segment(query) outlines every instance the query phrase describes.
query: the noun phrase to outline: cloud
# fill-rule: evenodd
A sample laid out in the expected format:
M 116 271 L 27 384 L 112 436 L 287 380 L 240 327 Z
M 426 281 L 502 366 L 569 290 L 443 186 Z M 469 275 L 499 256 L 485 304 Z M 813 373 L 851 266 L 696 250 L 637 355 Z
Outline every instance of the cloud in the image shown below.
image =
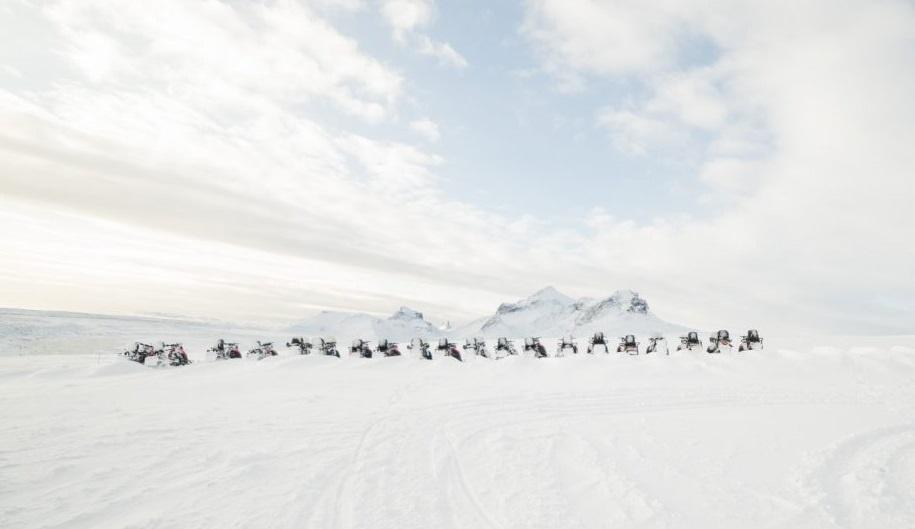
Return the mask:
M 447 42 L 439 42 L 434 40 L 422 31 L 433 22 L 434 2 L 430 0 L 383 0 L 380 10 L 382 14 L 392 31 L 393 38 L 400 44 L 413 46 L 419 53 L 437 58 L 440 64 L 461 69 L 468 66 L 468 61 Z
M 417 120 L 410 122 L 410 128 L 431 142 L 437 142 L 440 138 L 440 133 L 438 124 L 427 118 Z
M 522 31 L 538 51 L 546 69 L 554 71 L 561 86 L 571 74 L 584 83 L 607 79 L 636 86 L 627 102 L 609 102 L 597 115 L 598 123 L 609 130 L 615 146 L 625 153 L 679 160 L 699 156 L 691 186 L 704 185 L 706 198 L 695 206 L 700 218 L 643 226 L 604 222 L 594 233 L 593 260 L 612 259 L 617 274 L 658 285 L 662 303 L 673 308 L 676 298 L 691 291 L 700 304 L 747 318 L 776 313 L 780 307 L 800 311 L 807 326 L 910 329 L 911 309 L 877 323 L 864 315 L 886 299 L 915 294 L 915 284 L 906 280 L 905 268 L 915 264 L 910 244 L 915 225 L 905 212 L 915 195 L 909 175 L 915 153 L 901 145 L 915 141 L 913 108 L 903 94 L 915 88 L 913 33 L 915 9 L 907 2 L 832 4 L 818 1 L 788 8 L 762 2 L 715 4 L 687 2 L 645 4 L 625 1 L 529 0 Z M 711 50 L 698 60 L 683 53 L 699 42 Z M 682 286 L 660 284 L 661 275 Z M 630 248 L 621 255 L 608 249 L 623 246 Z
M 676 126 L 665 120 L 633 109 L 619 109 L 608 107 L 599 112 L 597 119 L 599 125 L 609 130 L 615 146 L 624 153 L 635 155 L 646 155 L 652 150 L 662 146 L 669 147 L 685 141 L 685 136 Z
M 146 245 L 124 245 L 125 252 L 106 252 L 105 272 L 134 280 L 135 299 L 155 299 L 161 306 L 146 308 L 200 313 L 217 304 L 226 315 L 249 311 L 240 300 L 276 299 L 260 317 L 276 317 L 289 309 L 296 289 L 255 293 L 257 282 L 276 284 L 270 277 L 312 278 L 312 306 L 344 299 L 355 310 L 366 300 L 395 300 L 439 304 L 428 296 L 450 283 L 449 288 L 474 292 L 498 281 L 480 278 L 483 271 L 458 274 L 468 249 L 499 245 L 484 227 L 508 221 L 446 199 L 433 172 L 442 159 L 415 146 L 330 127 L 316 118 L 316 108 L 373 122 L 389 121 L 403 95 L 402 75 L 367 54 L 354 40 L 341 34 L 307 4 L 281 2 L 267 5 L 175 2 L 123 11 L 115 2 L 91 1 L 45 3 L 40 11 L 23 3 L 4 24 L 17 24 L 17 16 L 37 19 L 41 31 L 29 32 L 15 45 L 45 52 L 10 65 L 31 74 L 37 64 L 63 64 L 31 79 L 30 86 L 0 85 L 0 182 L 8 211 L 18 206 L 18 214 L 3 217 L 3 233 L 19 233 L 4 240 L 5 270 L 54 270 L 49 260 L 64 260 L 77 269 L 93 266 L 98 246 L 117 245 L 118 236 L 151 241 L 164 252 L 173 243 L 175 259 L 146 259 Z M 179 309 L 148 289 L 180 289 L 187 276 L 170 272 L 176 266 L 192 275 L 222 278 L 223 291 L 214 299 L 188 298 Z M 79 287 L 85 310 L 106 310 L 105 283 L 95 274 Z M 5 279 L 1 303 L 19 305 L 35 301 Z M 161 282 L 146 281 L 132 270 L 141 261 L 161 271 Z M 50 234 L 58 222 L 72 240 L 104 242 L 74 246 Z M 70 299 L 65 289 L 40 299 L 51 306 Z M 262 267 L 247 264 L 249 253 L 276 264 Z M 377 278 L 352 288 L 354 275 Z M 465 313 L 468 308 L 451 306 L 449 317 Z M 236 275 L 242 291 L 228 285 Z
M 792 5 L 748 2 L 738 4 L 589 2 L 574 0 L 528 2 L 523 31 L 538 52 L 541 69 L 581 83 L 628 87 L 624 99 L 599 91 L 594 117 L 623 151 L 645 159 L 694 160 L 692 180 L 678 181 L 689 214 L 669 214 L 639 223 L 611 210 L 594 210 L 560 228 L 552 217 L 493 212 L 454 198 L 439 172 L 447 160 L 427 150 L 428 143 L 391 139 L 406 101 L 414 101 L 409 78 L 332 25 L 324 11 L 361 9 L 359 2 L 188 3 L 176 0 L 124 9 L 117 1 L 15 3 L 0 15 L 10 46 L 35 52 L 9 58 L 7 66 L 23 76 L 0 76 L 0 305 L 120 312 L 176 312 L 251 319 L 293 318 L 317 307 L 386 312 L 406 303 L 442 318 L 458 319 L 486 313 L 498 303 L 550 283 L 581 296 L 623 287 L 637 288 L 668 319 L 702 327 L 778 326 L 838 330 L 912 331 L 914 289 L 908 277 L 915 262 L 915 225 L 910 218 L 913 129 L 913 7 L 903 2 Z M 416 46 L 432 19 L 415 16 L 399 23 L 410 46 Z M 716 50 L 698 62 L 683 55 L 698 41 Z M 632 195 L 639 204 L 654 200 L 650 185 L 645 196 Z M 409 128 L 427 136 L 432 127 L 412 123 Z
M 432 41 L 428 36 L 422 35 L 417 38 L 418 42 L 418 50 L 420 53 L 438 58 L 439 62 L 444 65 L 452 66 L 460 69 L 468 66 L 468 61 L 448 43 Z
M 429 24 L 432 18 L 433 4 L 432 0 L 386 0 L 382 3 L 381 11 L 385 19 L 391 28 L 396 40 L 403 42 L 408 34 Z

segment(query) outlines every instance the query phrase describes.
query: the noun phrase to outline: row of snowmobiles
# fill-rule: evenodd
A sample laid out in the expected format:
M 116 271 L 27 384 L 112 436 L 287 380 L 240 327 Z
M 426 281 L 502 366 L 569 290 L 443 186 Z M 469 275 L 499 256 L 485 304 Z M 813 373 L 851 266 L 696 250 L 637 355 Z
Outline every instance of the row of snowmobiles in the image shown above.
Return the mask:
M 729 352 L 733 351 L 733 342 L 727 330 L 719 330 L 709 338 L 709 343 L 706 349 L 706 353 L 716 353 Z M 756 329 L 749 329 L 746 335 L 741 336 L 737 351 L 759 350 L 763 348 L 763 340 Z M 681 337 L 677 350 L 702 351 L 703 345 L 696 332 L 690 332 L 685 336 Z
M 365 358 L 371 358 L 375 356 L 394 357 L 402 355 L 399 344 L 386 339 L 380 340 L 373 349 L 370 341 L 362 339 L 354 339 L 348 351 L 350 355 Z M 299 354 L 306 355 L 310 354 L 316 345 L 320 354 L 339 357 L 340 355 L 336 347 L 336 342 L 319 338 L 316 344 L 303 337 L 296 337 L 287 343 L 287 347 L 298 349 Z M 461 361 L 462 355 L 456 344 L 443 337 L 438 341 L 435 351 L 444 355 L 449 356 Z M 420 338 L 412 339 L 406 349 L 417 352 L 422 358 L 432 360 L 433 352 L 428 342 Z
M 423 338 L 414 338 L 406 348 L 424 359 L 432 360 L 435 354 L 463 361 L 465 354 L 497 359 L 520 354 L 514 342 L 506 337 L 499 337 L 493 349 L 488 348 L 485 338 L 468 338 L 461 347 L 446 338 L 439 339 L 434 349 Z M 156 367 L 167 366 L 181 366 L 191 363 L 181 343 L 163 343 L 158 347 L 136 341 L 132 348 L 123 353 L 129 360 Z M 354 339 L 349 348 L 349 355 L 364 358 L 372 358 L 376 356 L 393 357 L 402 355 L 399 344 L 386 339 L 379 340 L 373 349 L 369 340 Z M 337 357 L 341 356 L 335 340 L 322 338 L 312 340 L 302 337 L 295 337 L 286 343 L 287 348 L 295 349 L 301 355 L 318 354 Z M 240 344 L 219 339 L 215 346 L 207 350 L 217 360 L 242 359 Z M 720 330 L 709 338 L 709 344 L 705 349 L 707 353 L 733 352 L 733 343 L 727 330 Z M 550 356 L 540 337 L 529 337 L 524 339 L 522 352 L 538 358 L 545 358 Z M 763 349 L 763 340 L 756 329 L 752 329 L 739 339 L 738 351 Z M 586 352 L 592 354 L 602 352 L 609 354 L 611 347 L 605 333 L 597 332 L 589 339 Z M 257 346 L 247 351 L 246 357 L 258 360 L 278 355 L 273 343 L 257 341 Z M 640 355 L 640 344 L 634 335 L 627 335 L 620 338 L 615 352 L 633 355 Z M 558 341 L 554 356 L 559 357 L 579 353 L 578 344 L 572 336 L 565 336 Z M 690 332 L 681 337 L 676 350 L 702 351 L 703 345 L 697 332 Z M 651 336 L 644 353 L 662 352 L 669 354 L 666 339 L 662 336 Z
M 219 339 L 215 345 L 207 350 L 208 353 L 214 353 L 214 360 L 241 359 L 242 355 L 239 348 L 239 344 L 234 342 L 227 342 L 223 339 Z M 258 340 L 256 347 L 247 351 L 246 356 L 249 358 L 254 358 L 258 360 L 279 355 L 274 347 L 272 342 L 262 342 Z
M 132 347 L 122 354 L 128 359 L 146 365 L 157 367 L 169 366 L 173 367 L 187 365 L 191 363 L 181 343 L 167 343 L 161 342 L 158 347 L 148 344 L 140 342 L 136 342 Z

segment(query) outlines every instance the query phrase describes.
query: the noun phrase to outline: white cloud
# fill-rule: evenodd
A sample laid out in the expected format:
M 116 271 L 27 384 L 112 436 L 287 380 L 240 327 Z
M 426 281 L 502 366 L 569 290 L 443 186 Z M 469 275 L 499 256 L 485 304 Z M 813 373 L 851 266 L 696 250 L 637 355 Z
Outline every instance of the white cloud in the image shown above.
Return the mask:
M 438 42 L 422 31 L 433 21 L 434 5 L 433 0 L 382 0 L 381 12 L 392 31 L 393 38 L 400 44 L 413 46 L 419 53 L 437 58 L 441 64 L 458 68 L 465 68 L 468 64 L 467 60 L 447 42 Z
M 18 46 L 46 53 L 21 60 L 52 63 L 62 57 L 67 62 L 26 88 L 0 87 L 0 181 L 9 212 L 18 207 L 18 214 L 1 218 L 6 236 L 1 252 L 5 271 L 30 269 L 30 280 L 49 285 L 56 262 L 69 262 L 84 310 L 110 310 L 104 275 L 123 277 L 135 290 L 133 298 L 161 304 L 147 309 L 201 313 L 217 305 L 230 318 L 258 299 L 275 300 L 261 316 L 266 319 L 291 310 L 290 296 L 303 277 L 315 285 L 304 291 L 312 305 L 348 303 L 349 308 L 385 309 L 389 302 L 438 306 L 431 295 L 444 287 L 472 292 L 496 281 L 456 272 L 472 248 L 490 249 L 499 243 L 484 227 L 507 221 L 445 198 L 432 171 L 442 160 L 416 147 L 327 127 L 315 118 L 314 106 L 379 122 L 394 113 L 403 93 L 401 75 L 372 57 L 304 4 L 282 2 L 268 5 L 176 2 L 122 9 L 117 2 L 48 2 L 39 13 L 25 4 L 3 23 L 16 24 L 17 14 L 43 20 L 41 30 L 24 35 Z M 205 282 L 214 298 L 183 297 L 182 307 L 171 306 L 158 292 L 183 288 L 189 276 Z M 11 276 L 0 274 L 1 304 L 18 305 L 34 302 Z M 98 274 L 90 273 L 101 247 L 116 246 L 119 236 L 139 241 L 108 256 Z M 40 303 L 73 307 L 71 293 L 49 287 Z M 169 254 L 170 258 L 144 259 L 148 249 L 142 241 Z M 450 318 L 466 313 L 467 307 L 447 306 Z M 291 293 L 284 293 L 273 278 L 285 277 Z M 67 238 L 51 236 L 57 224 Z M 147 275 L 134 271 L 142 261 Z M 271 286 L 256 293 L 258 284 Z
M 670 147 L 684 142 L 684 135 L 675 124 L 665 120 L 661 117 L 654 117 L 646 113 L 631 109 L 606 108 L 599 112 L 597 119 L 598 124 L 609 130 L 615 146 L 624 153 L 636 155 L 646 155 L 652 150 L 661 147 Z
M 424 27 L 431 21 L 433 12 L 433 2 L 429 0 L 384 0 L 381 7 L 382 14 L 392 29 L 397 40 L 404 41 L 407 34 Z
M 665 317 L 700 326 L 799 325 L 846 329 L 911 329 L 912 312 L 886 310 L 886 299 L 915 299 L 915 285 L 907 279 L 915 263 L 915 225 L 911 218 L 913 150 L 913 7 L 902 2 L 860 3 L 840 9 L 830 2 L 779 6 L 768 3 L 598 3 L 573 0 L 530 2 L 524 30 L 544 55 L 542 68 L 587 83 L 596 76 L 640 85 L 645 91 L 628 102 L 607 101 L 599 118 L 624 149 L 647 156 L 686 156 L 698 149 L 697 178 L 712 196 L 691 215 L 666 216 L 641 224 L 601 210 L 583 216 L 581 230 L 556 228 L 549 217 L 497 215 L 447 196 L 435 171 L 445 161 L 420 146 L 373 136 L 383 127 L 346 128 L 347 120 L 316 117 L 336 113 L 382 124 L 400 112 L 408 80 L 330 24 L 311 3 L 156 2 L 125 9 L 116 1 L 14 3 L 0 23 L 0 31 L 27 19 L 37 30 L 17 33 L 10 45 L 36 53 L 14 57 L 7 65 L 25 76 L 0 78 L 0 305 L 104 311 L 163 311 L 264 319 L 294 316 L 314 306 L 387 312 L 402 302 L 450 319 L 483 314 L 499 302 L 544 284 L 556 283 L 576 294 L 592 294 L 624 286 L 639 289 Z M 680 50 L 696 37 L 710 41 L 717 52 L 702 66 L 683 61 Z M 400 22 L 413 46 L 430 21 Z M 361 4 L 342 2 L 340 9 L 358 9 Z
M 434 41 L 427 36 L 422 35 L 416 38 L 418 41 L 417 48 L 420 53 L 438 58 L 439 62 L 444 65 L 452 66 L 458 68 L 464 68 L 468 66 L 467 60 L 448 43 Z
M 545 68 L 558 72 L 557 84 L 568 75 L 619 80 L 641 86 L 646 96 L 626 105 L 612 104 L 598 113 L 598 122 L 609 129 L 615 144 L 627 153 L 680 159 L 701 153 L 695 176 L 710 192 L 701 218 L 641 227 L 604 224 L 590 243 L 595 259 L 613 259 L 615 274 L 659 285 L 660 300 L 672 308 L 688 291 L 709 310 L 752 318 L 790 307 L 808 325 L 857 328 L 905 328 L 912 313 L 897 313 L 878 322 L 864 315 L 883 299 L 915 294 L 915 284 L 907 280 L 906 268 L 915 265 L 910 243 L 915 227 L 906 212 L 915 195 L 910 176 L 915 151 L 902 146 L 915 144 L 915 111 L 904 94 L 915 89 L 913 33 L 915 8 L 907 2 L 803 3 L 787 7 L 765 2 L 664 2 L 648 4 L 624 1 L 534 0 L 528 2 L 524 32 L 541 53 Z M 697 63 L 684 57 L 682 51 L 698 40 L 713 50 Z M 606 250 L 626 243 L 631 249 L 621 256 Z M 683 304 L 678 312 L 683 315 L 706 309 Z M 629 256 L 653 256 L 650 261 Z
M 437 123 L 427 118 L 422 118 L 424 119 L 415 120 L 410 123 L 410 128 L 428 140 L 434 142 L 438 141 L 440 138 L 440 134 L 439 127 Z

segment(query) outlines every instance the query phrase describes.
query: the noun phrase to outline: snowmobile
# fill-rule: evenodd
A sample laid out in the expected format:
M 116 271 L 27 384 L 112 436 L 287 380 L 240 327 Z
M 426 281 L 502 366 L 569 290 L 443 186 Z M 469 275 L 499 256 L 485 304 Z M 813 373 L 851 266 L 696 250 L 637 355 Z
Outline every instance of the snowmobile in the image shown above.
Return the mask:
M 446 338 L 440 338 L 438 344 L 437 351 L 443 353 L 447 356 L 453 357 L 459 361 L 463 361 L 460 351 L 455 343 L 451 342 Z
M 397 343 L 391 342 L 387 339 L 383 339 L 378 342 L 376 349 L 378 353 L 382 354 L 386 357 L 396 356 L 400 356 L 401 354 Z
M 512 341 L 505 337 L 500 337 L 497 339 L 497 343 L 495 352 L 496 358 L 502 358 L 508 355 L 516 355 L 517 352 Z
M 534 353 L 535 358 L 546 358 L 548 355 L 545 347 L 541 343 L 539 337 L 529 337 L 524 339 L 524 351 L 526 352 L 530 351 Z
M 313 345 L 310 341 L 305 338 L 301 337 L 293 337 L 290 342 L 285 343 L 287 348 L 296 347 L 299 351 L 299 355 L 309 355 L 313 349 Z
M 357 354 L 363 358 L 372 358 L 373 353 L 368 341 L 360 339 L 355 339 L 352 343 L 350 350 L 350 355 Z
M 472 350 L 476 356 L 481 356 L 488 359 L 490 355 L 486 349 L 486 343 L 484 339 L 475 337 L 472 339 L 466 339 L 463 348 L 465 351 Z
M 208 350 L 208 352 L 215 352 L 215 360 L 238 359 L 242 358 L 239 348 L 237 343 L 231 343 L 227 342 L 223 339 L 219 339 L 216 345 Z
M 428 360 L 432 360 L 433 358 L 430 348 L 429 343 L 424 340 L 420 338 L 414 338 L 408 346 L 408 349 L 413 350 L 418 350 L 422 358 Z
M 709 338 L 709 345 L 706 349 L 707 353 L 714 353 L 729 352 L 733 351 L 732 343 L 727 330 L 719 330 L 715 335 Z
M 665 354 L 669 355 L 669 351 L 666 339 L 662 336 L 654 336 L 649 338 L 650 342 L 646 349 L 646 354 L 655 352 L 659 352 L 663 350 Z
M 258 360 L 261 360 L 265 358 L 278 355 L 273 346 L 272 342 L 263 342 L 257 341 L 257 347 L 248 351 L 247 353 L 247 357 L 254 357 Z
M 137 362 L 144 365 L 147 357 L 159 357 L 154 346 L 139 342 L 135 342 L 132 348 L 127 350 L 122 354 L 129 360 Z
M 578 349 L 577 345 L 574 340 L 575 339 L 571 336 L 566 336 L 560 339 L 557 349 L 557 356 L 564 356 L 566 350 L 569 349 L 574 354 L 578 354 Z
M 587 354 L 593 354 L 597 349 L 602 348 L 605 353 L 609 353 L 609 347 L 606 340 L 605 336 L 603 332 L 596 332 L 590 340 L 590 343 L 587 349 Z
M 759 335 L 758 330 L 754 329 L 748 330 L 746 335 L 741 337 L 741 342 L 738 350 L 741 351 L 763 349 L 763 339 Z
M 617 352 L 625 352 L 631 355 L 639 355 L 639 348 L 638 350 L 639 343 L 634 335 L 627 335 L 620 338 L 620 344 L 618 345 Z
M 318 346 L 321 353 L 327 356 L 334 356 L 338 358 L 341 356 L 336 346 L 336 340 L 332 338 L 324 339 L 326 338 L 319 338 L 319 342 Z
M 685 349 L 691 351 L 697 351 L 702 349 L 702 343 L 698 336 L 698 332 L 692 331 L 685 336 L 680 337 L 680 343 L 677 348 L 677 351 L 683 350 Z
M 159 361 L 160 365 L 164 364 L 170 366 L 180 366 L 187 365 L 191 363 L 184 349 L 182 344 L 178 343 L 167 344 L 163 342 L 161 345 L 159 353 Z

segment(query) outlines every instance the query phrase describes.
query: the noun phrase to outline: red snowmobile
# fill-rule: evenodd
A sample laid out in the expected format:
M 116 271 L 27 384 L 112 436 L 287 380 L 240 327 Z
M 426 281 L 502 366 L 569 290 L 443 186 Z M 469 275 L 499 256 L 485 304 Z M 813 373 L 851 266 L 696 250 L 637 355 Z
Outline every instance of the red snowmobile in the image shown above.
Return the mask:
M 447 338 L 441 338 L 438 343 L 437 351 L 443 353 L 447 356 L 453 357 L 459 361 L 463 361 L 461 353 L 457 346 L 454 342 L 450 342 Z

